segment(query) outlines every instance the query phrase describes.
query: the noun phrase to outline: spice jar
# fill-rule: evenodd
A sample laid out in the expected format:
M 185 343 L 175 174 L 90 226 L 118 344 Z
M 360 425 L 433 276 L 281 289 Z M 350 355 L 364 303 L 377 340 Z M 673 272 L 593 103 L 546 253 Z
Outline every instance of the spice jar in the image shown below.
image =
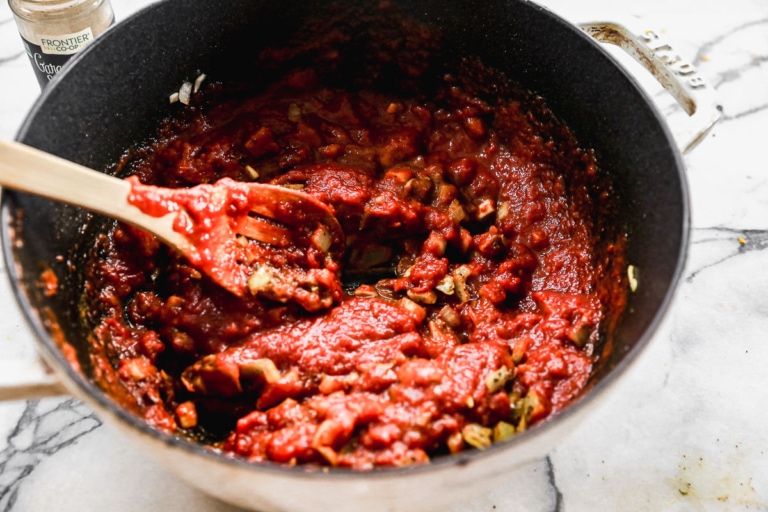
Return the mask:
M 16 22 L 27 53 L 41 87 L 44 88 L 47 84 L 71 57 L 92 42 L 94 38 L 107 29 L 114 21 L 114 14 L 109 0 L 9 0 L 9 4 L 15 16 Z

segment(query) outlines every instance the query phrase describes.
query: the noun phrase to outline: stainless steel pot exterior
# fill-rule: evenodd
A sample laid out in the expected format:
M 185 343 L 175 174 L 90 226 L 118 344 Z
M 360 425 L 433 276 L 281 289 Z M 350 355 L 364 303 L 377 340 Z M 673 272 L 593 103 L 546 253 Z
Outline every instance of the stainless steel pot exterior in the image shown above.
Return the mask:
M 113 403 L 91 381 L 73 370 L 59 349 L 60 339 L 50 334 L 50 316 L 59 319 L 64 339 L 78 350 L 87 373 L 87 328 L 82 325 L 78 305 L 80 241 L 87 213 L 22 194 L 2 191 L 3 248 L 14 284 L 19 299 L 39 337 L 41 351 L 74 393 L 88 401 L 101 415 L 116 418 L 117 422 L 189 482 L 232 503 L 261 510 L 316 510 L 327 506 L 339 510 L 422 510 L 452 503 L 474 486 L 479 491 L 504 476 L 504 469 L 546 454 L 577 419 L 585 415 L 647 343 L 671 299 L 684 262 L 688 238 L 688 199 L 681 158 L 662 120 L 632 79 L 586 35 L 547 11 L 524 0 L 490 0 L 481 7 L 471 0 L 431 0 L 424 2 L 393 1 L 415 17 L 441 28 L 447 55 L 474 56 L 543 96 L 552 110 L 572 128 L 583 145 L 594 148 L 600 166 L 612 174 L 622 201 L 622 214 L 629 236 L 629 261 L 641 271 L 640 287 L 631 297 L 612 350 L 600 368 L 587 395 L 551 421 L 490 449 L 442 458 L 425 467 L 357 473 L 338 471 L 326 473 L 268 465 L 255 466 L 224 458 L 190 442 L 161 435 Z M 168 0 L 152 6 L 110 30 L 74 60 L 46 90 L 29 115 L 17 138 L 22 142 L 96 169 L 111 169 L 127 147 L 152 135 L 157 122 L 168 113 L 168 95 L 201 70 L 211 75 L 235 70 L 259 48 L 278 44 L 327 3 L 322 1 L 196 0 Z M 38 288 L 39 273 L 48 264 L 60 278 L 59 293 L 48 299 Z M 359 0 L 348 3 L 373 9 L 379 2 Z

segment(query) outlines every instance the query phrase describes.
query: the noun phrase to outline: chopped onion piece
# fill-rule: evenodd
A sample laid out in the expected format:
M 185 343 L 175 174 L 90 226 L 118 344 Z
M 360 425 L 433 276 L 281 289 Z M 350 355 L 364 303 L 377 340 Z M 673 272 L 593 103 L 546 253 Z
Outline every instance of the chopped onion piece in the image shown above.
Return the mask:
M 251 178 L 255 180 L 256 179 L 258 179 L 260 175 L 259 175 L 258 171 L 251 166 L 249 165 L 245 165 L 245 169 L 248 173 Z
M 272 272 L 272 269 L 267 266 L 260 266 L 249 278 L 247 282 L 247 286 L 250 292 L 254 295 L 267 289 L 270 285 L 274 276 Z
M 302 114 L 301 109 L 296 103 L 290 103 L 288 111 L 288 119 L 293 122 L 300 122 Z
M 189 105 L 191 99 L 192 89 L 192 83 L 188 82 L 184 82 L 181 87 L 179 91 L 179 101 L 185 105 Z
M 466 213 L 460 202 L 456 198 L 451 203 L 448 210 L 449 215 L 454 222 L 459 223 L 466 218 Z
M 371 285 L 364 284 L 357 287 L 354 291 L 354 295 L 357 297 L 363 297 L 370 298 L 377 297 L 378 293 L 375 287 Z
M 281 375 L 274 362 L 268 358 L 260 358 L 243 364 L 240 368 L 241 375 L 248 377 L 263 376 L 266 382 L 272 384 L 279 381 Z
M 492 214 L 496 212 L 495 203 L 492 199 L 484 199 L 478 206 L 476 217 L 478 220 L 482 220 Z
M 195 93 L 197 93 L 200 89 L 202 82 L 205 80 L 206 76 L 203 72 L 194 80 L 193 91 Z
M 418 322 L 423 321 L 426 317 L 426 310 L 420 305 L 409 298 L 403 297 L 398 302 L 398 306 L 408 311 L 413 314 Z
M 439 315 L 447 325 L 454 328 L 458 327 L 461 323 L 461 319 L 456 311 L 448 305 L 446 305 L 440 310 Z
M 466 287 L 466 281 L 472 273 L 472 271 L 470 267 L 466 265 L 461 265 L 453 271 L 454 289 L 457 297 L 461 303 L 467 302 L 470 298 L 469 293 Z
M 462 436 L 465 442 L 471 446 L 478 449 L 484 449 L 490 447 L 492 444 L 492 436 L 493 432 L 491 429 L 478 424 L 470 423 L 465 426 L 462 430 Z
M 322 455 L 332 466 L 336 466 L 338 463 L 338 455 L 331 447 L 327 446 L 317 446 L 312 448 Z
M 330 233 L 326 229 L 322 228 L 318 228 L 313 234 L 311 238 L 313 245 L 319 249 L 324 253 L 327 253 L 330 248 L 332 244 L 332 239 Z
M 435 292 L 431 290 L 424 292 L 415 292 L 411 290 L 407 290 L 407 296 L 412 300 L 426 304 L 435 304 L 437 300 L 437 296 Z
M 629 265 L 627 268 L 627 272 L 629 283 L 630 289 L 632 292 L 636 292 L 638 285 L 638 273 L 637 268 L 633 265 Z
M 486 387 L 489 393 L 494 393 L 502 389 L 506 384 L 508 380 L 514 376 L 514 372 L 509 370 L 506 366 L 501 366 L 499 369 L 491 373 L 486 377 L 485 382 Z
M 498 442 L 503 441 L 510 438 L 514 436 L 515 432 L 515 428 L 512 424 L 502 421 L 500 421 L 493 429 L 493 442 Z
M 453 295 L 455 290 L 454 281 L 453 277 L 449 275 L 446 275 L 435 288 L 444 294 L 449 295 Z
M 198 418 L 195 404 L 191 401 L 185 401 L 176 408 L 175 413 L 177 419 L 180 426 L 185 429 L 190 429 L 196 427 L 198 422 Z
M 510 216 L 510 204 L 507 200 L 499 206 L 497 214 L 497 220 L 503 220 Z

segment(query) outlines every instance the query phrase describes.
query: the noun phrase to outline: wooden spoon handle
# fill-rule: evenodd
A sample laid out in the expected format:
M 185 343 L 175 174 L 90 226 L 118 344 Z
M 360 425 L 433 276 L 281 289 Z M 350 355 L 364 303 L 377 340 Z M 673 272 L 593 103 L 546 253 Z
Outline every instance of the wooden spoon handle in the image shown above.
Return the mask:
M 132 187 L 127 181 L 107 175 L 17 142 L 0 140 L 0 186 L 6 187 L 77 206 L 112 217 L 152 232 L 168 243 L 177 247 L 184 243 L 181 236 L 173 230 L 171 216 L 160 218 L 151 217 L 129 203 L 127 199 Z
M 81 207 L 114 217 L 127 216 L 135 216 L 136 209 L 127 203 L 127 197 L 131 188 L 129 183 L 22 144 L 16 142 L 0 140 L 0 186 L 34 194 Z

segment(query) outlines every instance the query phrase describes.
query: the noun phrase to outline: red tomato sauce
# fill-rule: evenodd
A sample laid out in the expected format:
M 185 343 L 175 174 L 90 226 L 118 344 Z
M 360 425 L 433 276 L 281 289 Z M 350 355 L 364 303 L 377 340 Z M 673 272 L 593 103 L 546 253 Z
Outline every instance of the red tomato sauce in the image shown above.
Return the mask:
M 329 300 L 314 308 L 303 307 L 293 295 L 233 294 L 202 274 L 193 264 L 141 231 L 119 224 L 99 238 L 90 261 L 85 296 L 95 323 L 92 357 L 98 383 L 159 430 L 197 439 L 224 453 L 254 461 L 367 468 L 427 462 L 432 457 L 499 443 L 562 410 L 583 392 L 603 344 L 624 304 L 623 236 L 603 224 L 615 199 L 590 150 L 582 148 L 539 98 L 522 92 L 500 100 L 487 100 L 452 76 L 432 98 L 406 98 L 368 90 L 352 92 L 324 85 L 312 71 L 299 70 L 253 95 L 216 83 L 182 115 L 163 124 L 156 142 L 134 152 L 125 164 L 136 182 L 180 189 L 228 178 L 240 182 L 256 181 L 300 189 L 331 209 L 344 230 L 348 249 L 330 271 Z M 271 260 L 274 278 L 308 256 L 300 250 L 275 253 L 261 242 L 247 241 L 251 251 Z
M 179 249 L 194 267 L 237 296 L 250 292 L 275 301 L 295 301 L 308 311 L 325 309 L 341 298 L 341 284 L 337 278 L 338 260 L 344 250 L 344 235 L 330 210 L 312 197 L 281 187 L 250 184 L 223 178 L 214 185 L 203 184 L 189 188 L 165 188 L 142 184 L 135 175 L 128 178 L 132 186 L 127 201 L 149 215 L 156 217 L 173 216 L 173 230 L 182 235 Z M 255 240 L 262 243 L 254 244 L 248 240 Z

